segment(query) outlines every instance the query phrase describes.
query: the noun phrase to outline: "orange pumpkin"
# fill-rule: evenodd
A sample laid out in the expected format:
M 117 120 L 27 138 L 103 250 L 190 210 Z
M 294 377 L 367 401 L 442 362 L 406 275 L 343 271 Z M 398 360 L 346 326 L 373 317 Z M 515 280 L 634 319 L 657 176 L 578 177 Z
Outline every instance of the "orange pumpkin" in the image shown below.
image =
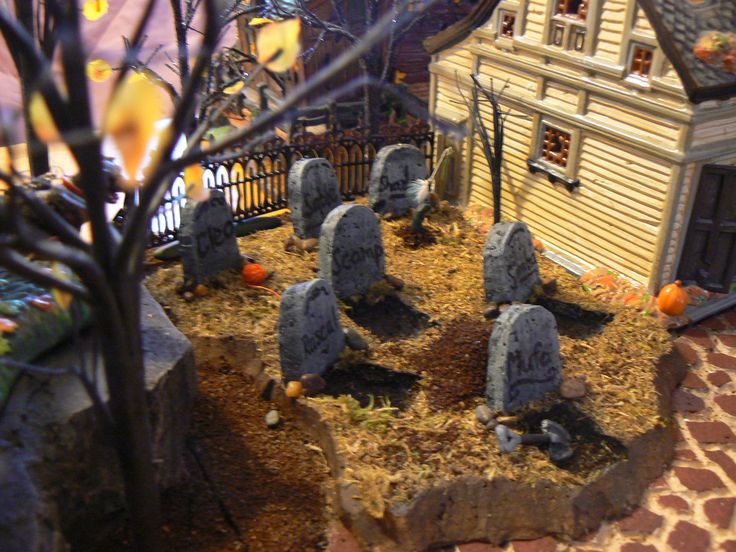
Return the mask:
M 682 283 L 679 279 L 673 283 L 667 285 L 662 288 L 657 299 L 657 304 L 659 311 L 669 316 L 680 316 L 685 310 L 689 298 L 687 292 L 681 287 Z
M 248 263 L 243 266 L 242 275 L 244 282 L 249 285 L 261 285 L 266 280 L 267 274 L 266 270 L 258 263 Z
M 285 393 L 287 397 L 293 398 L 297 398 L 302 395 L 303 389 L 303 384 L 299 381 L 294 380 L 288 382 Z

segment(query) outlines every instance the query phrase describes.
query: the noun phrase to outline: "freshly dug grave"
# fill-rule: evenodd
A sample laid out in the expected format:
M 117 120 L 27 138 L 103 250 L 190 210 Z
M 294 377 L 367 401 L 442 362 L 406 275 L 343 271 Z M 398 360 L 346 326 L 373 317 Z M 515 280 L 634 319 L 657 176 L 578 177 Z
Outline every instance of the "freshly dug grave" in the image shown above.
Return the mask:
M 494 434 L 477 422 L 472 410 L 483 402 L 487 338 L 493 325 L 483 317 L 482 248 L 485 238 L 448 205 L 430 216 L 428 226 L 437 243 L 406 240 L 408 220 L 382 221 L 387 272 L 402 279 L 406 285 L 395 297 L 430 317 L 424 329 L 399 336 L 373 334 L 368 323 L 358 327 L 348 305 L 341 305 L 342 325 L 358 330 L 370 343 L 370 353 L 347 353 L 337 366 L 343 373 L 366 363 L 423 376 L 401 410 L 378 397 L 367 407 L 349 397 L 320 396 L 291 403 L 276 386 L 272 396 L 305 420 L 321 442 L 336 478 L 339 511 L 366 547 L 381 545 L 387 550 L 423 550 L 430 546 L 475 539 L 498 543 L 511 538 L 530 538 L 549 533 L 573 538 L 595 528 L 604 517 L 623 514 L 634 507 L 647 483 L 657 477 L 672 455 L 672 433 L 668 425 L 670 391 L 684 375 L 684 365 L 671 355 L 669 335 L 653 320 L 627 308 L 601 304 L 583 290 L 574 277 L 540 257 L 542 275 L 558 279 L 554 299 L 613 315 L 609 323 L 565 324 L 560 337 L 564 376 L 585 378 L 588 394 L 574 403 L 574 412 L 599 438 L 595 447 L 612 449 L 575 470 L 555 467 L 539 447 L 525 447 L 511 454 L 500 453 Z M 188 304 L 174 291 L 181 280 L 180 266 L 161 266 L 146 283 L 186 335 L 256 339 L 265 377 L 280 381 L 276 328 L 279 300 L 265 291 L 243 287 L 238 274 L 224 274 L 208 295 Z M 289 253 L 282 248 L 292 229 L 288 223 L 281 228 L 239 239 L 240 250 L 276 272 L 267 285 L 280 293 L 292 284 L 316 277 L 317 252 Z M 520 430 L 536 410 L 553 412 L 562 399 L 552 396 L 520 413 Z M 385 286 L 378 286 L 365 300 L 380 304 L 386 293 Z

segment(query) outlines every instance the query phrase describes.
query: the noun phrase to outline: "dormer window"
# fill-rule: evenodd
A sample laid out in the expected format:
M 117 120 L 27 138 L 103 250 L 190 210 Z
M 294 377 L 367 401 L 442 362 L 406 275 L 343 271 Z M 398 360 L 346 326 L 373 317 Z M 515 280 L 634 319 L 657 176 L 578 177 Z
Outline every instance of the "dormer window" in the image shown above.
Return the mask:
M 558 0 L 557 14 L 576 19 L 585 20 L 587 15 L 588 7 L 588 0 Z
M 514 12 L 502 10 L 499 16 L 499 20 L 498 37 L 513 38 L 514 34 L 514 28 L 516 20 L 516 13 Z
M 644 80 L 648 79 L 651 71 L 654 54 L 653 48 L 635 43 L 632 47 L 632 51 L 629 66 L 629 76 L 639 78 Z
M 588 0 L 557 0 L 553 5 L 555 10 L 550 19 L 550 25 L 547 37 L 547 43 L 567 51 L 585 53 L 587 45 L 586 40 L 589 31 L 588 10 Z

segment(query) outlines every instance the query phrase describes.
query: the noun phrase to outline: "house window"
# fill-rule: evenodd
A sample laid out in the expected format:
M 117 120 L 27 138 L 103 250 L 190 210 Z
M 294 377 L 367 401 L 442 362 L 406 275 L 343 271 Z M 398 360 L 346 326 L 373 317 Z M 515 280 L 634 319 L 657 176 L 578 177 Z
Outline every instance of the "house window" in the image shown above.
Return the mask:
M 499 29 L 498 36 L 501 37 L 513 38 L 514 34 L 514 29 L 516 18 L 515 12 L 501 11 L 499 18 Z
M 566 26 L 561 24 L 554 24 L 552 31 L 552 36 L 551 41 L 553 45 L 558 46 L 562 46 L 564 42 L 564 38 Z
M 567 167 L 570 145 L 571 135 L 567 133 L 546 124 L 543 128 L 543 137 L 541 147 L 541 158 L 545 161 L 563 168 Z
M 586 18 L 588 6 L 588 0 L 558 0 L 557 14 L 573 18 L 577 18 L 583 20 Z
M 649 77 L 652 65 L 653 55 L 653 50 L 652 48 L 640 45 L 634 45 L 632 50 L 631 59 L 629 67 L 629 75 L 643 78 L 645 79 Z
M 586 29 L 577 27 L 572 30 L 571 43 L 571 49 L 580 52 L 584 51 L 586 33 Z

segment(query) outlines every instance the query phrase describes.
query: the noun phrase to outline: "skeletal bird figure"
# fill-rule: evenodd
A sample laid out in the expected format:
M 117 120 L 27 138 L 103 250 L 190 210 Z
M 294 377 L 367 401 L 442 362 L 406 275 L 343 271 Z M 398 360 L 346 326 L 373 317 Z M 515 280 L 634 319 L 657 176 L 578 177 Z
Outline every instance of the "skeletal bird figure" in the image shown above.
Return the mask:
M 416 179 L 409 183 L 407 191 L 410 198 L 412 198 L 416 205 L 414 214 L 412 220 L 411 231 L 415 233 L 423 232 L 423 222 L 432 207 L 432 187 L 434 180 L 446 157 L 453 152 L 453 147 L 448 147 L 442 153 L 433 171 L 428 179 Z

